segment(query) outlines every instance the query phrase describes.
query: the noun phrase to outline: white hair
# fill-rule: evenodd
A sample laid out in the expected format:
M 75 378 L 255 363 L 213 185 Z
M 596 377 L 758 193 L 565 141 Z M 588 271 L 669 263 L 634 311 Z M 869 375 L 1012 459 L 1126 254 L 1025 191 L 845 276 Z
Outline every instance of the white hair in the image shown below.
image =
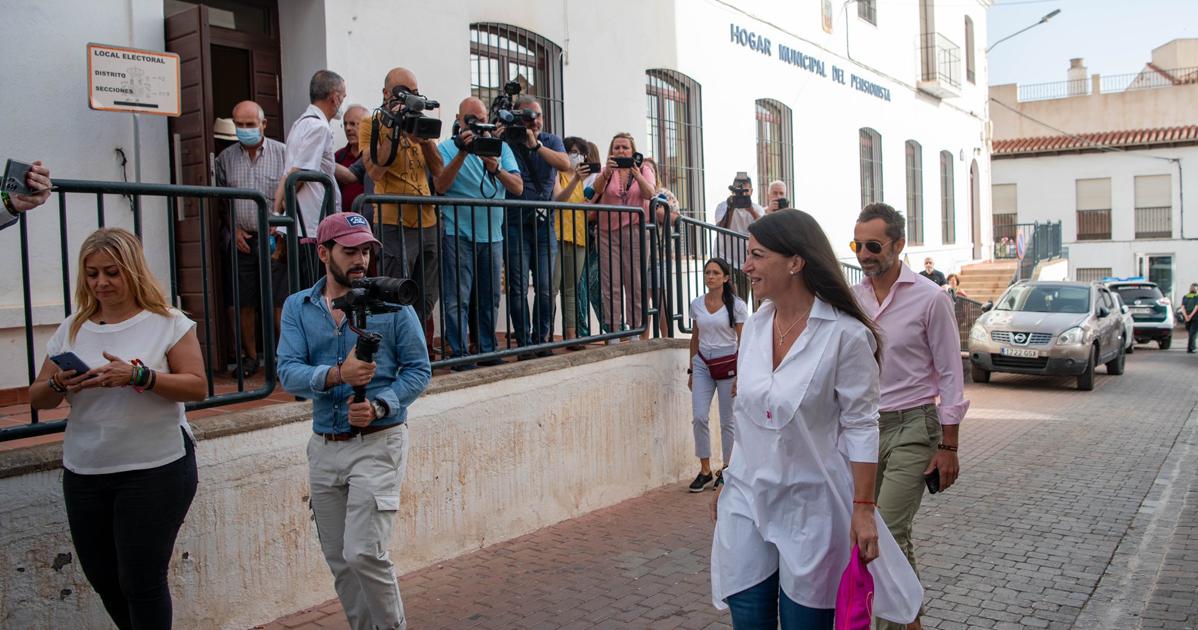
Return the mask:
M 771 189 L 776 185 L 782 186 L 783 190 L 786 191 L 787 187 L 786 183 L 781 180 L 774 180 L 769 183 L 767 187 L 767 191 Z

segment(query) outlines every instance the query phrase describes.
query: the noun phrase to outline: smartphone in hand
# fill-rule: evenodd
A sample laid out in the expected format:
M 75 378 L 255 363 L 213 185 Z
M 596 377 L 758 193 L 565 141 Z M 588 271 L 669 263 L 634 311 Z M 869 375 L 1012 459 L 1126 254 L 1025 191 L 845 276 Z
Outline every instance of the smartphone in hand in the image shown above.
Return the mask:
M 88 372 L 90 368 L 72 352 L 66 352 L 50 357 L 50 360 L 62 370 L 67 371 L 73 370 L 78 375 Z
M 940 480 L 939 469 L 934 469 L 929 473 L 924 476 L 927 487 L 930 494 L 937 494 L 940 490 Z

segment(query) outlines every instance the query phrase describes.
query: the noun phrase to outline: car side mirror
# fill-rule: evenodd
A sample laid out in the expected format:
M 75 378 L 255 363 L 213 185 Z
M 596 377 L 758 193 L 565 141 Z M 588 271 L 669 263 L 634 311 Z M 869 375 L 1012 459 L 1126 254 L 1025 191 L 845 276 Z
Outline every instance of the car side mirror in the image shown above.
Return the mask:
M 993 309 L 994 305 L 993 301 L 988 301 L 980 307 L 983 312 L 987 312 Z
M 1121 308 L 1121 312 L 1122 314 L 1126 314 L 1130 311 L 1126 305 L 1122 305 Z
M 1100 319 L 1110 316 L 1111 312 L 1107 307 L 1103 306 L 1099 306 L 1097 310 L 1097 315 Z

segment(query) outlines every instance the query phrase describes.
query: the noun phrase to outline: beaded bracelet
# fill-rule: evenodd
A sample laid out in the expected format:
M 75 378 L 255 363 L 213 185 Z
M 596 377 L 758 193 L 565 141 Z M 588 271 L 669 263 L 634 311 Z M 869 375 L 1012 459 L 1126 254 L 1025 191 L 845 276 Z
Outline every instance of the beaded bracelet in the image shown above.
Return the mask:
M 60 383 L 57 380 L 58 373 L 57 372 L 48 379 L 48 385 L 51 390 L 61 395 L 65 395 L 68 393 L 68 389 Z
M 938 444 L 937 449 L 942 450 L 953 452 L 957 452 L 959 447 L 945 444 Z

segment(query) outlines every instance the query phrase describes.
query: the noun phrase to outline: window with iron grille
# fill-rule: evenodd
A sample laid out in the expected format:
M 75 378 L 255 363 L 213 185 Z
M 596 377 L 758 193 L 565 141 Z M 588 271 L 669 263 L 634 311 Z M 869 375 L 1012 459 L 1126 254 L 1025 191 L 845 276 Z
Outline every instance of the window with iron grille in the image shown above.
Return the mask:
M 914 140 L 909 140 L 905 143 L 906 163 L 907 205 L 906 212 L 906 237 L 909 245 L 922 245 L 924 240 L 923 213 L 922 146 Z
M 1111 178 L 1089 178 L 1076 180 L 1076 240 L 1111 240 Z
M 878 132 L 870 128 L 860 128 L 859 133 L 860 155 L 861 203 L 862 208 L 872 203 L 881 202 L 883 197 L 881 138 Z
M 470 28 L 471 93 L 482 100 L 488 109 L 496 96 L 503 93 L 503 84 L 515 80 L 522 85 L 522 93 L 537 97 L 543 111 L 543 131 L 562 135 L 564 126 L 561 49 L 551 41 L 526 29 L 500 23 L 474 23 Z
M 663 69 L 651 69 L 646 72 L 647 115 L 647 153 L 651 153 L 659 167 L 660 184 L 674 193 L 684 214 L 701 219 L 705 217 L 703 169 L 701 96 L 701 86 L 688 76 L 673 70 Z
M 757 153 L 757 164 L 759 183 L 758 189 L 759 203 L 765 205 L 767 201 L 769 184 L 774 181 L 781 181 L 785 183 L 788 198 L 793 192 L 793 155 L 792 110 L 782 103 L 772 99 L 757 99 L 756 105 Z
M 975 63 L 974 40 L 974 25 L 972 19 L 966 15 L 965 20 L 965 44 L 966 78 L 969 83 L 975 83 Z
M 953 157 L 949 151 L 940 151 L 941 193 L 942 223 L 942 244 L 954 244 L 956 236 L 955 223 L 955 201 Z
M 877 21 L 876 16 L 876 0 L 857 0 L 858 14 L 859 18 L 863 19 L 871 23 L 876 25 Z
M 1172 239 L 1172 198 L 1171 175 L 1158 175 L 1135 176 L 1134 181 L 1135 207 L 1134 211 L 1135 239 Z
M 1077 268 L 1075 271 L 1075 279 L 1080 282 L 1091 282 L 1100 281 L 1108 277 L 1113 277 L 1112 268 L 1108 267 L 1103 268 L 1090 267 L 1086 268 Z

